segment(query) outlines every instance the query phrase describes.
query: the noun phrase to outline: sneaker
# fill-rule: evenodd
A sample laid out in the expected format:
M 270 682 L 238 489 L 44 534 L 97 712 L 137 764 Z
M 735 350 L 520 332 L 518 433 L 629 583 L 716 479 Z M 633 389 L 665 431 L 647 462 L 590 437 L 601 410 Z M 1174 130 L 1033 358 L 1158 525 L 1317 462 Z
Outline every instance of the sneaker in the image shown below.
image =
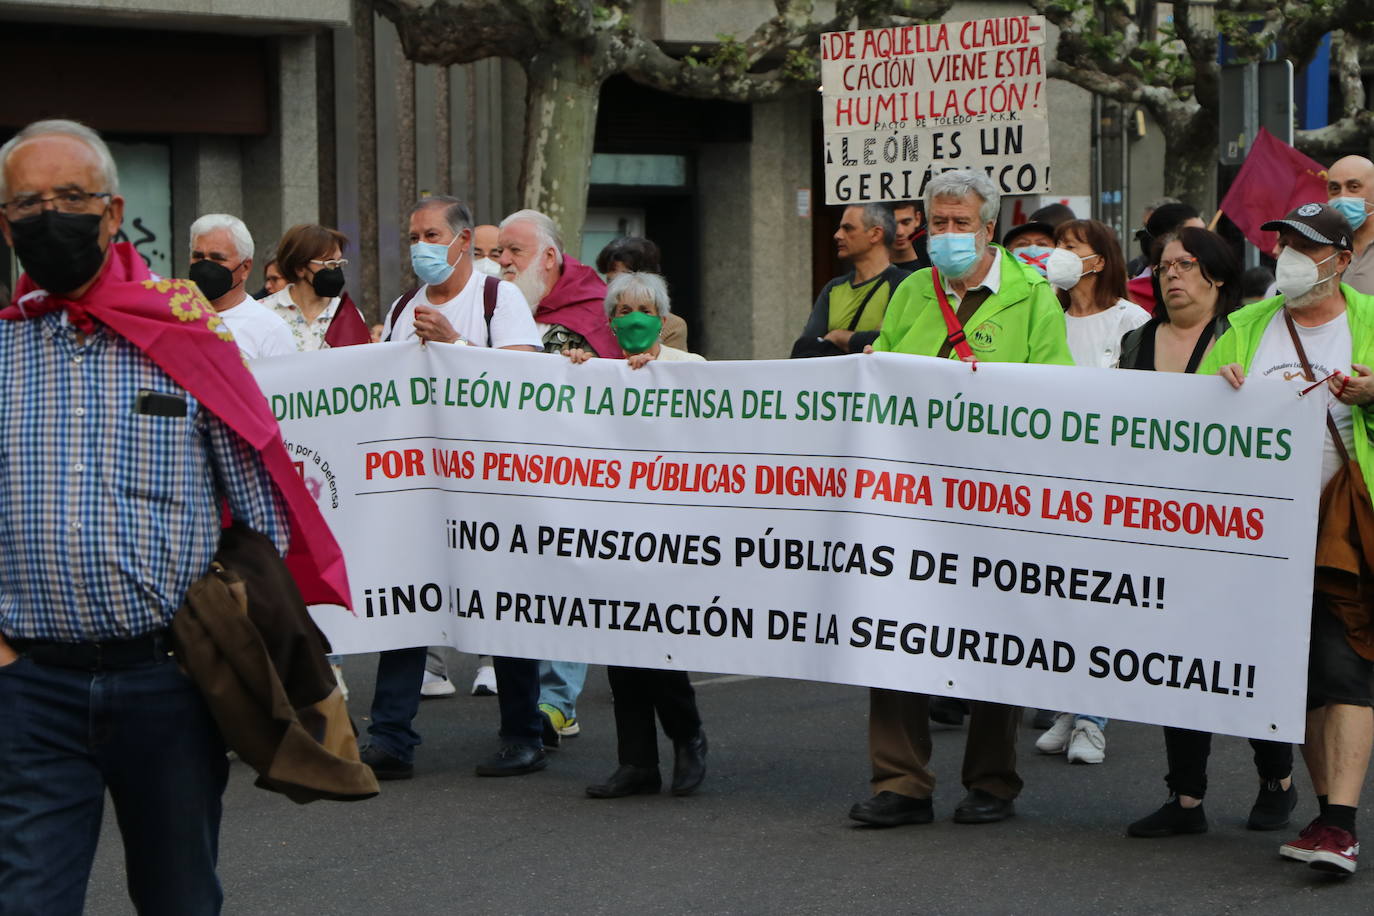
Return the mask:
M 580 725 L 576 717 L 568 717 L 556 707 L 550 704 L 539 704 L 539 708 L 552 725 L 557 734 L 562 737 L 577 737 L 580 733 Z
M 420 693 L 422 698 L 445 698 L 454 696 L 456 692 L 456 686 L 445 676 L 434 674 L 426 670 L 423 677 Z
M 331 669 L 343 699 L 347 701 L 349 696 L 349 692 L 344 677 L 343 671 L 341 665 L 337 664 L 331 663 Z
M 1279 849 L 1280 857 L 1304 863 L 1312 861 L 1317 837 L 1323 826 L 1320 822 L 1320 818 L 1316 818 L 1303 828 L 1297 839 L 1281 845 Z
M 472 685 L 471 696 L 498 696 L 495 673 L 492 665 L 487 664 L 478 666 Z
M 1049 754 L 1062 754 L 1067 750 L 1074 729 L 1075 715 L 1071 713 L 1059 713 L 1055 718 L 1053 725 L 1038 738 L 1035 744 L 1037 750 L 1042 753 Z
M 1276 830 L 1288 825 L 1297 803 L 1296 783 L 1291 783 L 1288 789 L 1283 789 L 1279 780 L 1271 780 L 1262 783 L 1247 822 L 1247 829 L 1259 831 Z
M 1160 838 L 1176 835 L 1207 833 L 1208 825 L 1202 804 L 1189 808 L 1184 808 L 1176 796 L 1171 796 L 1169 800 L 1155 812 L 1127 826 L 1127 836 L 1139 838 Z
M 1351 833 L 1338 827 L 1322 825 L 1316 835 L 1311 856 L 1308 863 L 1310 868 L 1343 876 L 1356 872 L 1359 844 Z
M 1096 723 L 1081 718 L 1074 725 L 1067 752 L 1068 763 L 1099 764 L 1105 760 L 1105 735 Z

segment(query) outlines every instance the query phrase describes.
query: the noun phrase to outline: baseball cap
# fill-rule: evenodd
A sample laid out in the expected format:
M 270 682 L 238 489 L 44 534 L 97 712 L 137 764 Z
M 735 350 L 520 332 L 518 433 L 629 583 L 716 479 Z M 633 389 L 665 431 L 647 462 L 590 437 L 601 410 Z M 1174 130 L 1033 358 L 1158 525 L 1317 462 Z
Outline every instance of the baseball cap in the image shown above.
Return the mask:
M 1261 226 L 1262 231 L 1277 231 L 1287 228 L 1295 231 L 1312 241 L 1346 250 L 1352 250 L 1352 232 L 1349 222 L 1340 212 L 1325 204 L 1312 202 L 1301 205 L 1289 213 L 1282 219 L 1268 221 Z

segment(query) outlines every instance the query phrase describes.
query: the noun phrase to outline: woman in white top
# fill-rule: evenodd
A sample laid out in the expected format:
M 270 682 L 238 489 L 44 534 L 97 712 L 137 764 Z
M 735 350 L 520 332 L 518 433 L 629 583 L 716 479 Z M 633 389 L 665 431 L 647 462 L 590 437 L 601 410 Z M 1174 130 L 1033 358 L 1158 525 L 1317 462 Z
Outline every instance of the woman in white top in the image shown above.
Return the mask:
M 298 351 L 313 351 L 329 347 L 370 342 L 369 330 L 357 308 L 343 291 L 345 280 L 343 269 L 349 262 L 342 255 L 349 240 L 337 230 L 315 224 L 300 224 L 289 229 L 280 241 L 275 262 L 288 285 L 261 301 L 289 326 Z
M 1118 363 L 1122 335 L 1149 321 L 1149 313 L 1126 299 L 1126 278 L 1123 254 L 1113 230 L 1102 222 L 1086 219 L 1066 221 L 1056 228 L 1057 250 L 1047 264 L 1047 279 L 1057 289 L 1060 302 L 1065 308 L 1068 344 L 1076 366 L 1111 368 Z
M 706 775 L 707 742 L 693 691 L 686 672 L 613 666 L 606 668 L 613 695 L 617 735 L 618 767 L 604 782 L 586 787 L 588 797 L 606 799 L 658 793 L 662 787 L 655 716 L 674 746 L 674 761 L 670 789 L 674 795 L 688 795 L 695 791 Z M 661 344 L 662 319 L 671 313 L 667 287 L 661 276 L 645 272 L 630 272 L 617 275 L 606 290 L 605 307 L 613 331 L 631 368 L 638 369 L 653 361 L 704 361 L 704 357 Z M 584 363 L 595 355 L 584 349 L 571 349 L 565 353 L 573 363 Z
M 668 317 L 671 309 L 666 282 L 660 275 L 645 272 L 618 273 L 608 286 L 605 301 L 605 309 L 612 329 L 631 368 L 641 368 L 653 360 L 672 361 L 704 361 L 704 357 L 662 344 L 660 338 L 664 319 Z M 582 363 L 596 355 L 586 349 L 570 349 L 565 354 L 575 363 Z
M 1098 220 L 1068 220 L 1057 227 L 1055 237 L 1057 247 L 1047 262 L 1047 279 L 1056 288 L 1065 312 L 1069 348 L 1077 366 L 1112 368 L 1118 363 L 1122 335 L 1149 321 L 1149 313 L 1126 299 L 1126 272 L 1122 250 L 1112 229 Z M 1098 764 L 1105 760 L 1105 718 L 1093 715 L 1058 712 L 1050 729 L 1040 735 L 1035 747 L 1043 754 L 1066 754 L 1069 763 Z

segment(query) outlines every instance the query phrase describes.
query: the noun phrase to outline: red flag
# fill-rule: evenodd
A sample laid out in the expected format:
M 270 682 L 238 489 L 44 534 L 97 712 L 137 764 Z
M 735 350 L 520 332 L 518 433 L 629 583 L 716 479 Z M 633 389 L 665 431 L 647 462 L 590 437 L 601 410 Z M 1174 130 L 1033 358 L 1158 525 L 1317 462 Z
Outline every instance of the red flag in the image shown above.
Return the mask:
M 371 342 L 371 333 L 359 310 L 347 292 L 344 292 L 337 310 L 326 331 L 325 341 L 331 348 L 345 346 L 365 344 Z
M 275 417 L 218 316 L 192 283 L 154 278 L 133 246 L 125 242 L 110 245 L 110 258 L 92 288 L 76 301 L 42 292 L 27 274 L 20 276 L 12 305 L 0 311 L 0 320 L 23 320 L 63 308 L 78 327 L 98 319 L 138 348 L 259 453 L 289 512 L 290 542 L 286 563 L 307 602 L 352 606 L 343 555 L 319 509 L 285 451 Z
M 1323 166 L 1275 137 L 1264 128 L 1260 128 L 1253 144 L 1238 174 L 1219 207 L 1262 253 L 1271 254 L 1277 242 L 1277 233 L 1260 231 L 1263 222 L 1280 218 L 1301 204 L 1311 202 L 1327 202 L 1326 172 Z

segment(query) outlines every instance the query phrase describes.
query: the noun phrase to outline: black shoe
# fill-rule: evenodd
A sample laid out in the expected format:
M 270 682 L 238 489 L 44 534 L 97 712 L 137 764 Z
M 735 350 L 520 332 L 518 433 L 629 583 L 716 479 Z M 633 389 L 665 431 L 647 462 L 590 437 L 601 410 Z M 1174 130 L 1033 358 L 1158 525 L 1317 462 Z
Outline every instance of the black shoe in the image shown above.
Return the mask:
M 892 827 L 907 824 L 930 824 L 933 819 L 933 806 L 930 798 L 916 798 L 889 791 L 883 791 L 855 805 L 849 811 L 849 818 L 877 827 Z
M 1032 722 L 1032 727 L 1042 731 L 1047 730 L 1053 726 L 1057 715 L 1056 711 L 1052 710 L 1038 709 L 1035 713 Z
M 1260 831 L 1268 831 L 1280 829 L 1288 825 L 1297 803 L 1296 785 L 1291 782 L 1288 789 L 1282 789 L 1279 780 L 1271 780 L 1262 783 L 1249 815 L 1246 829 Z
M 956 809 L 953 818 L 955 823 L 973 824 L 990 823 L 1004 820 L 1014 815 L 1014 800 L 1000 798 L 980 789 L 970 789 Z
M 928 704 L 929 712 L 929 718 L 936 723 L 953 726 L 961 726 L 966 716 L 969 712 L 969 706 L 965 700 L 947 697 L 931 697 Z
M 393 756 L 374 745 L 369 744 L 360 750 L 360 761 L 370 767 L 378 780 L 398 780 L 409 779 L 413 777 L 414 769 L 413 764 L 405 762 Z
M 545 711 L 541 709 L 540 714 L 542 722 L 542 741 L 544 750 L 555 750 L 559 748 L 561 741 L 561 737 L 549 714 Z
M 1183 808 L 1175 795 L 1155 812 L 1127 826 L 1127 834 L 1132 837 L 1143 838 L 1160 838 L 1175 835 L 1204 833 L 1208 831 L 1208 824 L 1202 804 L 1189 808 Z
M 655 794 L 660 791 L 662 783 L 660 772 L 657 767 L 639 767 L 626 764 L 619 767 L 604 784 L 588 786 L 585 791 L 588 796 L 594 798 L 618 798 L 638 794 Z
M 477 776 L 512 776 L 528 774 L 544 769 L 549 760 L 541 747 L 523 744 L 506 743 L 496 753 L 477 766 L 475 770 Z
M 706 773 L 706 758 L 708 747 L 704 730 L 699 730 L 697 735 L 687 741 L 679 743 L 675 742 L 675 759 L 671 791 L 675 796 L 684 796 L 693 793 L 703 780 Z

